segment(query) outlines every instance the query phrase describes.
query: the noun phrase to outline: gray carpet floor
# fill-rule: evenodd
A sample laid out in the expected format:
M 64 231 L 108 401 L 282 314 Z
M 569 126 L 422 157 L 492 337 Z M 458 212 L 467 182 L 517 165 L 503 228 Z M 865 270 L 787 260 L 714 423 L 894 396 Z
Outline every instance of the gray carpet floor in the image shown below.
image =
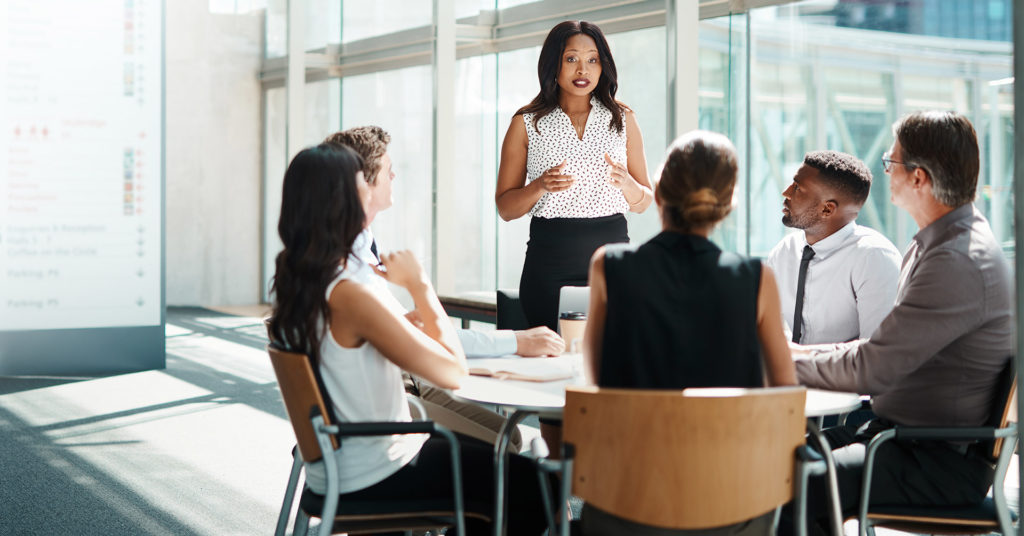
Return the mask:
M 260 319 L 229 316 L 197 308 L 169 308 L 167 326 L 167 369 L 90 378 L 69 377 L 0 378 L 0 535 L 185 535 L 190 534 L 245 535 L 272 534 L 291 462 L 290 454 L 294 441 L 264 348 L 266 340 Z
M 266 334 L 260 318 L 228 315 L 200 308 L 168 308 L 166 336 L 167 369 L 99 377 L 0 377 L 0 535 L 247 535 L 272 534 L 288 474 L 294 441 L 265 350 Z M 1006 483 L 1015 510 L 1019 495 L 1015 464 Z M 847 523 L 846 534 L 856 534 L 856 523 Z

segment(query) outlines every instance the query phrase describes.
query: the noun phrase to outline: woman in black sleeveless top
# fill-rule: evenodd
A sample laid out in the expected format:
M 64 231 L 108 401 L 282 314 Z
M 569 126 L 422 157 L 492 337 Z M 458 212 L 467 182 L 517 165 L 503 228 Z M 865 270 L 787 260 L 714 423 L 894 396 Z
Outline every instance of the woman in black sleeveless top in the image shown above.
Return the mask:
M 698 130 L 678 138 L 669 149 L 655 193 L 664 231 L 639 247 L 616 243 L 596 250 L 590 268 L 591 297 L 588 324 L 584 339 L 584 355 L 591 378 L 600 386 L 677 389 L 692 387 L 754 387 L 796 384 L 795 370 L 783 331 L 777 286 L 771 271 L 757 260 L 721 250 L 707 238 L 715 226 L 730 213 L 737 172 L 735 148 L 723 135 Z

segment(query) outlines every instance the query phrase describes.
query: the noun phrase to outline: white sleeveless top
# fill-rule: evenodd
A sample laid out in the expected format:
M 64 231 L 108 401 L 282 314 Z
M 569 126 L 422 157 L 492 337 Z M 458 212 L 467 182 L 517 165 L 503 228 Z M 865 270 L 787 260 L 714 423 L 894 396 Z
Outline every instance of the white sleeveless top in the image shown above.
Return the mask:
M 401 369 L 385 357 L 367 341 L 357 348 L 345 348 L 338 344 L 328 330 L 321 344 L 320 372 L 337 418 L 343 422 L 370 421 L 412 421 L 405 395 Z M 426 434 L 345 438 L 334 455 L 339 467 L 340 489 L 342 493 L 356 491 L 378 483 L 398 471 L 416 456 L 427 438 Z M 375 273 L 366 261 L 350 254 L 347 265 L 327 287 L 326 293 L 328 297 L 339 282 L 348 279 L 365 286 L 390 309 L 399 314 L 404 314 L 405 310 L 388 290 L 386 281 Z M 306 479 L 313 491 L 323 494 L 326 489 L 323 461 L 306 466 Z M 359 251 L 358 244 L 353 244 L 353 251 Z
M 615 161 L 626 164 L 626 134 L 624 126 L 621 133 L 608 129 L 613 113 L 592 96 L 591 101 L 592 108 L 588 116 L 582 141 L 578 137 L 569 117 L 559 106 L 540 119 L 535 130 L 533 123 L 534 113 L 526 113 L 522 116 L 528 133 L 527 182 L 533 181 L 546 171 L 565 160 L 567 164 L 563 173 L 576 175 L 576 182 L 567 190 L 555 193 L 545 192 L 529 212 L 530 216 L 548 218 L 594 218 L 629 212 L 629 205 L 622 193 L 608 183 L 608 165 L 604 158 L 605 152 Z

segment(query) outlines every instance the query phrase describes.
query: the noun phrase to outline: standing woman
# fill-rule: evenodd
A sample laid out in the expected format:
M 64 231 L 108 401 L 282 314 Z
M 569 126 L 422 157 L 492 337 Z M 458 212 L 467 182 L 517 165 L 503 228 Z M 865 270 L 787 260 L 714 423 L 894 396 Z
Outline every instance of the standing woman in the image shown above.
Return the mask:
M 566 21 L 555 26 L 545 39 L 537 65 L 541 90 L 531 103 L 516 111 L 503 142 L 495 199 L 500 216 L 507 222 L 527 214 L 532 216 L 528 245 L 519 290 L 524 313 L 531 326 L 544 325 L 556 330 L 559 289 L 563 286 L 587 285 L 589 258 L 598 247 L 612 242 L 629 242 L 625 212 L 643 212 L 653 200 L 647 172 L 641 133 L 633 111 L 614 99 L 617 91 L 617 70 L 605 37 L 597 25 L 584 21 Z

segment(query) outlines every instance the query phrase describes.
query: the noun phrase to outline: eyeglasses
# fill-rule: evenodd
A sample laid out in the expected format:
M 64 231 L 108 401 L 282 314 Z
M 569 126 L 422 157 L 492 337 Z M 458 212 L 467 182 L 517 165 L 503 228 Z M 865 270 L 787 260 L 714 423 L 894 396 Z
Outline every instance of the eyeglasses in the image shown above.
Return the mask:
M 914 164 L 898 161 L 892 160 L 890 157 L 892 156 L 891 152 L 887 152 L 882 155 L 881 159 L 883 167 L 885 173 L 890 173 L 892 169 L 893 164 L 899 164 L 903 165 L 909 169 L 916 168 Z

